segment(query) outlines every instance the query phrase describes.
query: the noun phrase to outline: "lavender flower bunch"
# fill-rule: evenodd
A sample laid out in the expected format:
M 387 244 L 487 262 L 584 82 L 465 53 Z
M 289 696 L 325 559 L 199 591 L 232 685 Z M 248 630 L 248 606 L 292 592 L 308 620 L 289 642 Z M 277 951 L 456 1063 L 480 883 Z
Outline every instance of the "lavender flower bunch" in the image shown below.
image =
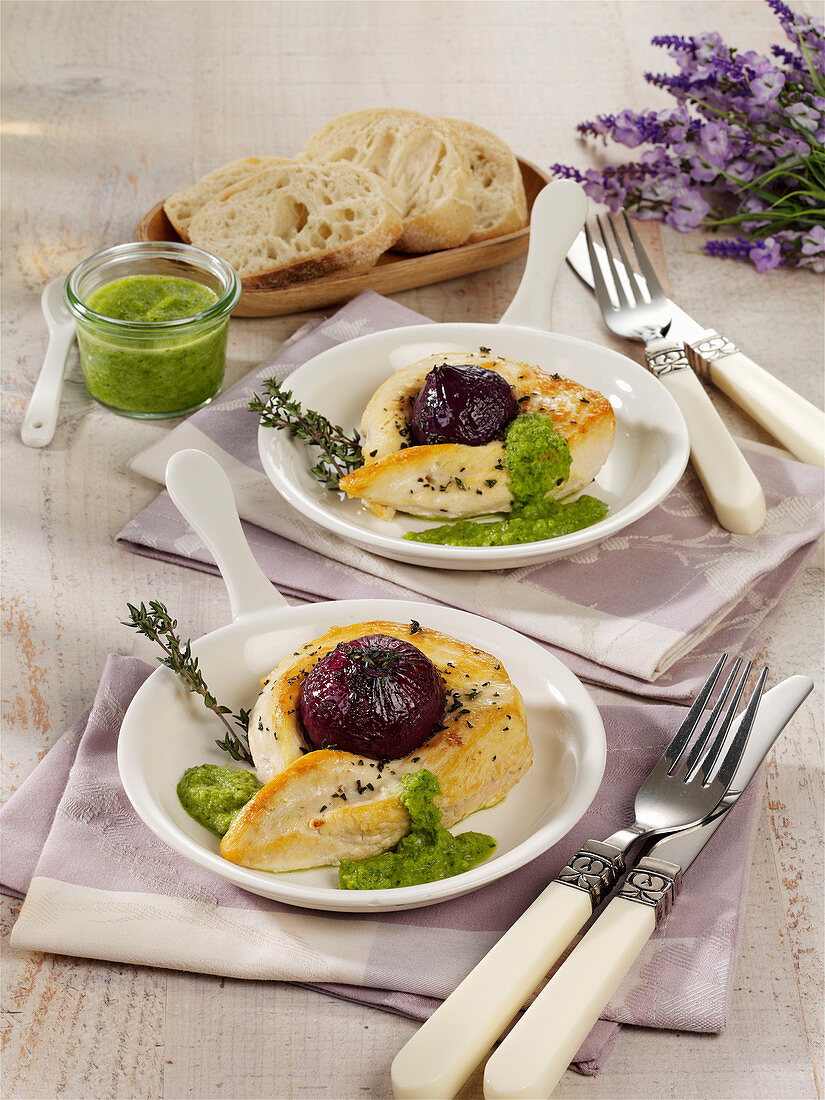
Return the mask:
M 646 145 L 638 161 L 586 172 L 558 163 L 551 168 L 557 176 L 579 180 L 590 197 L 616 210 L 623 206 L 639 218 L 656 218 L 684 232 L 700 227 L 735 235 L 707 241 L 703 249 L 710 256 L 751 260 L 760 272 L 786 264 L 825 273 L 825 24 L 794 12 L 781 0 L 766 0 L 781 24 L 790 45 L 771 47 L 771 58 L 727 46 L 716 31 L 689 37 L 659 36 L 651 42 L 666 49 L 680 70 L 674 75 L 646 73 L 646 81 L 671 93 L 678 103 L 674 109 L 599 116 L 576 127 L 584 135 L 610 139 L 630 148 Z

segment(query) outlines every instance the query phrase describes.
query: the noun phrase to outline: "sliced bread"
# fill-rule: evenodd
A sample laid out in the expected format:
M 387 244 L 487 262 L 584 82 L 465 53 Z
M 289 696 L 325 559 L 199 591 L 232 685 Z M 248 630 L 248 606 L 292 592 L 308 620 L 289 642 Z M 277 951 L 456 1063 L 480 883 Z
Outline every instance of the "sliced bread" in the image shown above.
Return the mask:
M 380 254 L 393 245 L 402 231 L 402 222 L 381 178 L 352 164 L 321 165 L 288 160 L 247 178 L 205 204 L 194 216 L 189 225 L 191 243 L 228 259 L 238 273 L 245 289 L 280 286 L 293 281 L 317 277 L 345 269 L 359 269 L 372 266 Z
M 208 202 L 231 186 L 266 168 L 284 163 L 285 158 L 275 157 L 248 157 L 233 161 L 209 173 L 194 185 L 169 197 L 164 204 L 164 210 L 169 220 L 183 241 L 190 242 L 188 227 L 193 216 Z
M 473 225 L 474 214 L 468 159 L 449 123 L 413 111 L 385 108 L 359 110 L 333 119 L 309 138 L 304 149 L 304 157 L 315 162 L 349 161 L 378 174 L 386 181 L 403 220 L 403 231 L 394 248 L 410 252 L 429 252 L 465 243 Z
M 513 232 L 526 226 L 528 221 L 527 205 L 522 175 L 516 157 L 508 145 L 495 134 L 474 123 L 453 119 L 445 119 L 458 137 L 468 159 L 471 173 L 471 194 L 475 213 L 473 226 L 467 243 L 485 240 Z

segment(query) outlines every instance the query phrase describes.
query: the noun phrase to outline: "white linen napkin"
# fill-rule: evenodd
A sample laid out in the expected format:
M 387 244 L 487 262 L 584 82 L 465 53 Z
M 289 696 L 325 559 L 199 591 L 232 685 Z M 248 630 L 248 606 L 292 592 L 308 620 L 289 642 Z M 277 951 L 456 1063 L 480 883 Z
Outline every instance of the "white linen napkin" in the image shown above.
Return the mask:
M 589 837 L 600 839 L 631 818 L 634 794 L 684 716 L 682 708 L 644 703 L 600 708 L 607 737 L 607 763 L 602 785 L 586 815 L 560 843 L 521 869 L 471 894 L 424 908 L 381 914 L 340 914 L 294 908 L 245 891 L 186 860 L 164 844 L 137 817 L 123 790 L 117 766 L 117 740 L 125 709 L 152 669 L 139 659 L 112 656 L 105 667 L 93 706 L 56 744 L 0 811 L 3 836 L 1 890 L 26 896 L 10 938 L 15 948 L 260 980 L 286 980 L 421 1020 L 426 1019 Z M 724 1028 L 732 986 L 760 784 L 757 777 L 690 870 L 676 905 L 662 922 L 578 1054 L 575 1068 L 595 1074 L 612 1046 L 620 1024 L 715 1032 Z

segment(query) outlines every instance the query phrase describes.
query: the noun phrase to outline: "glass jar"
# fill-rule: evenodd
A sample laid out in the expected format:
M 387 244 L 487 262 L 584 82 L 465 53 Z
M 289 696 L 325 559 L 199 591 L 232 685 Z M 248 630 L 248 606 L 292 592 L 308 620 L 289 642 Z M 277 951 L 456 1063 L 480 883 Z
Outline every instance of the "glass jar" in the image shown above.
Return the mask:
M 224 376 L 229 316 L 241 294 L 240 282 L 234 269 L 223 259 L 187 244 L 149 241 L 122 244 L 96 254 L 79 264 L 68 276 L 64 289 L 65 303 L 75 319 L 79 352 L 86 388 L 96 401 L 122 415 L 140 418 L 163 418 L 184 415 L 208 403 L 220 390 Z M 123 287 L 146 280 L 143 286 L 155 288 L 177 285 L 158 280 L 187 280 L 209 289 L 215 300 L 194 307 L 198 312 L 168 320 L 118 319 L 90 308 L 89 302 L 97 292 L 117 282 Z M 110 293 L 115 301 L 120 287 L 112 287 Z

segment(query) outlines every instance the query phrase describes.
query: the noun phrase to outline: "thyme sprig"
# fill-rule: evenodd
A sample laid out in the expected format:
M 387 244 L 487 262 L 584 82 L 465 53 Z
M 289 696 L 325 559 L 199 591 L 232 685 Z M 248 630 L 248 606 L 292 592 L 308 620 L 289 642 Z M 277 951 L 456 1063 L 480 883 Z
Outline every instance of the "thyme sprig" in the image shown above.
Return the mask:
M 190 641 L 183 642 L 177 631 L 177 620 L 172 618 L 164 604 L 152 599 L 147 607 L 142 601 L 139 607 L 127 603 L 130 620 L 122 622 L 159 645 L 167 656 L 158 658 L 159 663 L 167 667 L 180 676 L 186 690 L 201 695 L 205 706 L 216 714 L 227 730 L 224 740 L 216 740 L 216 744 L 235 760 L 254 764 L 248 741 L 248 727 L 250 712 L 242 709 L 235 716 L 228 707 L 218 703 L 206 684 L 196 656 L 192 655 Z M 238 728 L 234 730 L 226 718 L 229 713 Z
M 364 463 L 358 430 L 354 430 L 352 435 L 347 435 L 341 427 L 333 424 L 321 414 L 313 410 L 304 410 L 299 401 L 293 399 L 292 391 L 285 389 L 277 379 L 271 378 L 262 382 L 266 395 L 263 399 L 257 394 L 253 394 L 248 406 L 251 411 L 259 413 L 262 426 L 288 430 L 291 435 L 310 445 L 316 446 L 321 452 L 320 460 L 311 469 L 312 474 L 329 489 L 337 490 L 341 478 Z

